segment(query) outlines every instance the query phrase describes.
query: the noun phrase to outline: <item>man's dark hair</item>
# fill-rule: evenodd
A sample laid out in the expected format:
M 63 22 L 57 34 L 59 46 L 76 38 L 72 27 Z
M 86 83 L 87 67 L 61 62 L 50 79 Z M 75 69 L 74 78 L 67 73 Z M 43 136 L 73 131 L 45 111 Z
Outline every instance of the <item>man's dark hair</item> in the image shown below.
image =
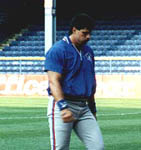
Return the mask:
M 79 30 L 82 29 L 87 28 L 90 32 L 92 30 L 94 26 L 94 22 L 92 17 L 91 17 L 85 13 L 80 13 L 78 14 L 72 18 L 70 26 L 69 35 L 72 34 L 72 28 L 74 27 Z

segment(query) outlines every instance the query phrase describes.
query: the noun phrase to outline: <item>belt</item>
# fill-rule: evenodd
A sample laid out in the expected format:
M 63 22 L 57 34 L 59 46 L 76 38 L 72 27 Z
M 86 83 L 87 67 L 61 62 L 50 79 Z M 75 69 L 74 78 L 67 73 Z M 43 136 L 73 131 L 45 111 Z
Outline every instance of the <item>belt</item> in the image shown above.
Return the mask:
M 64 95 L 64 98 L 67 100 L 71 101 L 75 101 L 82 102 L 80 101 L 85 102 L 88 100 L 88 97 L 74 96 L 68 95 Z

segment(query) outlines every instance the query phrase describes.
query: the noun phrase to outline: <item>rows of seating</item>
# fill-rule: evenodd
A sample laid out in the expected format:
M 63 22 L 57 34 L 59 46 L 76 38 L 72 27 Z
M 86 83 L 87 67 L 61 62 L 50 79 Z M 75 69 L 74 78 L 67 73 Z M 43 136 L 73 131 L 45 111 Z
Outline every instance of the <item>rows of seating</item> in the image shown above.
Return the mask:
M 12 42 L 12 46 L 10 47 L 18 46 L 19 47 L 20 46 L 24 48 L 24 47 L 31 46 L 44 46 L 44 39 L 42 40 L 37 41 L 35 40 L 34 42 L 34 39 L 31 43 L 31 41 L 26 39 L 27 40 L 20 40 L 22 41 L 18 40 L 20 41 L 16 40 Z M 5 48 L 6 50 L 6 47 Z
M 100 56 L 100 54 L 105 54 L 101 56 L 107 55 L 105 56 L 127 56 L 128 53 L 128 56 L 141 56 L 141 27 L 140 25 L 140 29 L 134 31 L 130 30 L 126 30 L 125 32 L 120 30 L 102 30 L 102 32 L 99 28 L 99 30 L 95 32 L 95 31 L 92 32 L 91 39 L 88 43 L 90 45 L 94 52 L 96 56 Z M 57 36 L 58 34 L 57 40 L 61 39 L 65 34 L 66 36 L 66 31 L 62 32 L 63 31 L 58 31 Z M 119 51 L 123 51 L 121 55 L 119 52 Z M 126 52 L 124 54 L 124 51 L 128 51 Z M 137 54 L 136 52 L 137 50 Z M 105 27 L 106 29 L 106 26 Z M 112 52 L 109 52 L 110 51 Z
M 95 64 L 96 68 L 95 66 L 96 73 L 101 74 L 117 74 L 121 73 L 132 74 L 141 73 L 141 60 L 96 60 L 96 66 Z
M 43 26 L 39 26 L 31 25 L 26 31 L 20 35 L 15 39 L 7 46 L 4 47 L 2 53 L 1 51 L 0 56 L 11 57 L 27 56 L 33 56 L 31 57 L 40 56 L 44 56 L 44 30 Z
M 34 74 L 32 73 L 37 74 L 42 74 L 46 73 L 44 71 L 44 61 L 40 60 L 1 60 L 0 63 L 0 73 L 6 74 L 6 73 L 10 74 L 8 73 L 17 74 Z
M 97 74 L 105 74 L 122 73 L 126 72 L 126 74 L 131 74 L 141 73 L 141 60 L 96 60 L 95 63 L 95 70 Z M 4 73 L 25 74 L 45 74 L 44 69 L 44 60 L 1 60 L 0 63 L 0 73 Z
M 106 20 L 97 20 L 94 29 L 92 30 L 91 39 L 88 43 L 92 48 L 95 54 L 95 56 L 115 56 L 113 57 L 122 56 L 128 56 L 132 57 L 137 56 L 141 56 L 141 20 L 140 18 L 136 18 L 132 17 L 134 18 L 124 19 Z M 57 34 L 57 40 L 60 40 L 63 36 L 67 34 L 68 30 L 68 24 L 66 20 L 63 24 L 63 21 L 61 21 L 60 24 L 58 23 L 61 27 L 58 27 Z M 66 27 L 65 25 L 66 23 Z M 121 50 L 121 54 L 120 52 Z
M 141 66 L 141 60 L 103 60 L 102 57 L 137 57 L 137 58 L 141 57 L 141 23 L 140 19 L 136 19 L 134 24 L 134 20 L 120 20 L 116 21 L 106 20 L 98 20 L 96 26 L 92 32 L 91 39 L 88 43 L 94 51 L 95 57 L 102 58 L 99 60 L 96 59 L 96 73 L 108 74 L 111 73 L 141 73 Z M 19 60 L 0 60 L 0 73 L 44 73 L 44 60 L 35 60 L 34 57 L 39 57 L 43 58 L 45 49 L 44 42 L 45 41 L 44 36 L 45 34 L 44 29 L 44 26 L 30 26 L 26 31 L 21 34 L 8 45 L 4 47 L 2 51 L 0 51 L 0 57 L 19 57 Z M 61 39 L 65 35 L 67 34 L 68 30 L 68 26 L 67 22 L 61 22 L 57 27 L 57 41 Z M 20 60 L 20 57 L 32 57 L 34 60 Z
M 44 72 L 44 62 L 45 61 L 33 59 L 36 57 L 43 57 L 44 55 L 44 26 L 42 25 L 32 25 L 27 28 L 29 29 L 24 30 L 24 32 L 19 34 L 19 36 L 18 36 L 9 43 L 9 45 L 5 46 L 1 52 L 0 50 L 0 57 L 7 58 L 13 58 L 12 60 L 4 59 L 0 60 L 0 73 L 4 73 L 26 74 L 43 74 Z M 22 59 L 22 57 L 26 57 L 27 59 L 25 60 Z M 18 59 L 13 59 L 16 57 Z M 31 57 L 33 58 L 31 60 L 30 56 Z M 30 59 L 28 60 L 29 57 Z

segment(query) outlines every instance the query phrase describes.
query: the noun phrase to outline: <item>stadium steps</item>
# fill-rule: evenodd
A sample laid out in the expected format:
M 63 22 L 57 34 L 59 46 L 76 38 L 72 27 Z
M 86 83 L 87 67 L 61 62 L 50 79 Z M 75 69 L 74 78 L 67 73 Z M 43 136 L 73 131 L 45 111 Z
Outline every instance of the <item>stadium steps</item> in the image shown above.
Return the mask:
M 29 26 L 28 28 L 23 30 L 20 34 L 17 35 L 8 42 L 3 49 L 3 55 L 1 52 L 1 55 L 6 57 L 13 56 L 27 56 L 32 57 L 30 56 L 36 57 L 34 56 L 39 56 L 43 57 L 44 55 L 44 33 L 43 28 L 40 32 L 40 28 L 39 28 L 36 26 Z
M 16 40 L 16 38 L 20 37 L 21 35 L 22 37 L 22 33 L 23 33 L 28 29 L 24 28 L 26 29 L 22 29 L 21 32 L 17 33 L 13 35 L 7 40 L 0 45 L 0 50 L 2 50 L 6 47 L 9 47 L 12 42 Z
M 44 74 L 44 31 L 42 27 L 34 26 L 29 26 L 29 28 L 23 30 L 23 31 L 10 41 L 8 43 L 4 48 L 2 52 L 1 54 L 0 52 L 1 57 L 0 58 L 0 73 L 7 74 L 7 73 L 18 74 Z

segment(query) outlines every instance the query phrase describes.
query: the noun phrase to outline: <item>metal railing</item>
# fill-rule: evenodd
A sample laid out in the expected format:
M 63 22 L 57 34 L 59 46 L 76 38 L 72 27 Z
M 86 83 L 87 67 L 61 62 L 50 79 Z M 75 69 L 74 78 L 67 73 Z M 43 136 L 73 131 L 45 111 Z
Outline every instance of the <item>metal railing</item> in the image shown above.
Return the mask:
M 97 74 L 141 74 L 141 58 L 139 57 L 95 57 L 95 70 Z M 6 74 L 10 73 L 11 74 L 44 74 L 44 63 L 45 57 L 0 57 L 0 73 Z

